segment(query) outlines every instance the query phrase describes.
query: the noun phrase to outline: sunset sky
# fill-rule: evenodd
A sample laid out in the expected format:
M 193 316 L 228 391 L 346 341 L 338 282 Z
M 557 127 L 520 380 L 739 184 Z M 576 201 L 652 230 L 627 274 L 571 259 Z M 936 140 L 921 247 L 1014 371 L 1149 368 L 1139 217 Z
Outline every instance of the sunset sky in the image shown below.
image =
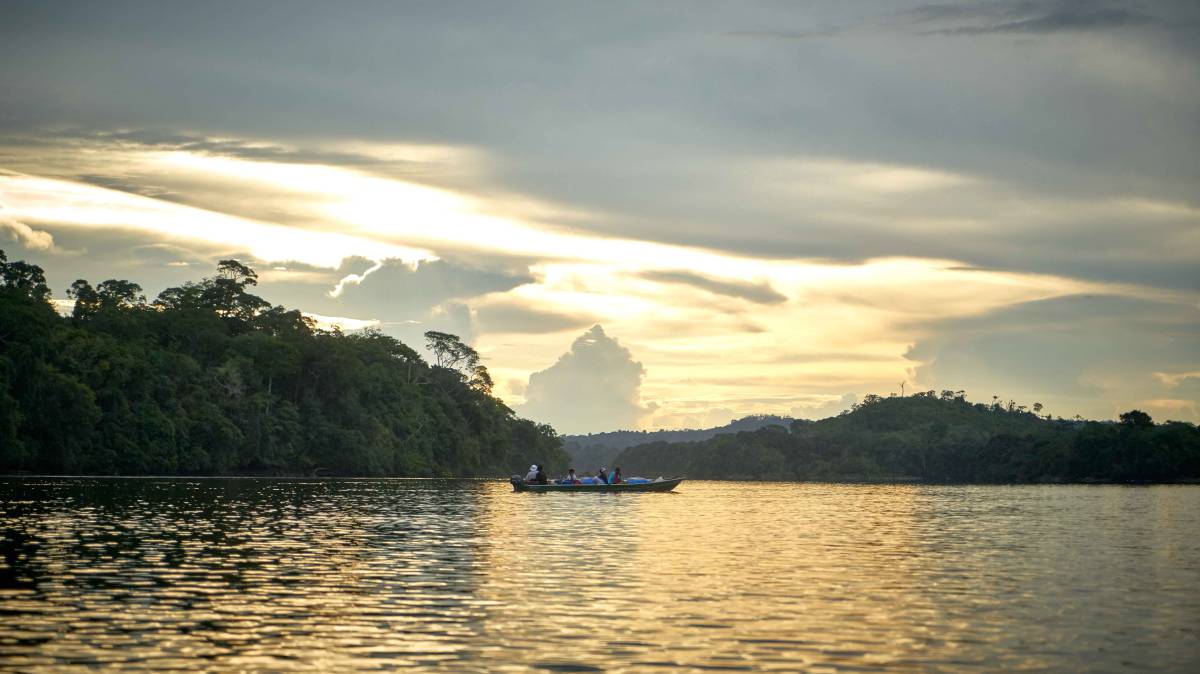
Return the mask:
M 509 405 L 564 432 L 711 426 L 753 412 L 817 418 L 835 414 L 866 394 L 961 388 L 976 402 L 1010 398 L 1057 415 L 1108 418 L 1136 406 L 1163 420 L 1200 421 L 1200 2 L 986 0 L 979 2 L 353 2 L 5 2 L 0 5 L 0 249 L 45 267 L 57 299 L 74 279 L 134 279 L 149 294 L 212 273 L 218 259 L 237 257 L 260 271 L 259 295 L 350 330 L 373 325 L 416 346 L 427 329 L 459 333 L 479 350 Z

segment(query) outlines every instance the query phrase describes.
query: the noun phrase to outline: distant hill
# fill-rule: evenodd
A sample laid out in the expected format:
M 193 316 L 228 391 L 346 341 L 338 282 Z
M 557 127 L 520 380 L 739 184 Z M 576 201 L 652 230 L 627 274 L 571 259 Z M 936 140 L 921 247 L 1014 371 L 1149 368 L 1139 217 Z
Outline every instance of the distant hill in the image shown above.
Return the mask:
M 787 428 L 795 419 L 772 415 L 751 415 L 733 421 L 723 426 L 705 429 L 642 431 L 623 430 L 581 435 L 563 435 L 564 448 L 571 457 L 576 468 L 582 471 L 593 471 L 602 466 L 612 467 L 617 456 L 627 447 L 655 442 L 696 442 L 706 440 L 717 435 L 753 431 L 772 425 L 777 425 Z
M 811 480 L 914 480 L 956 482 L 989 482 L 1192 481 L 1200 479 L 1200 429 L 1186 421 L 1155 424 L 1147 414 L 1134 410 L 1121 415 L 1121 421 L 1049 420 L 1012 403 L 987 405 L 969 403 L 962 394 L 948 391 L 937 397 L 933 391 L 912 396 L 887 398 L 872 395 L 843 415 L 819 421 L 795 421 L 787 428 L 774 425 L 747 432 L 716 435 L 705 440 L 688 442 L 655 441 L 626 448 L 614 459 L 626 475 L 665 476 L 685 475 L 692 478 Z

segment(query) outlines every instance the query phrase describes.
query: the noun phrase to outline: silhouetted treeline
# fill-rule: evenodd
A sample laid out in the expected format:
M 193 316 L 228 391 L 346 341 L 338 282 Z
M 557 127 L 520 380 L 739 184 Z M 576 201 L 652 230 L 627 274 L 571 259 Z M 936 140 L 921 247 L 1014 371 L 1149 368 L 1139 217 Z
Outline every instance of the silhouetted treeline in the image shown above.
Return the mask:
M 552 427 L 519 418 L 491 393 L 491 380 L 474 351 L 451 334 L 428 332 L 429 345 L 442 364 L 430 366 L 410 347 L 375 330 L 348 334 L 318 330 L 301 312 L 272 305 L 247 291 L 258 282 L 254 271 L 231 259 L 221 262 L 216 276 L 165 290 L 150 304 L 137 284 L 127 281 L 75 282 L 67 293 L 75 302 L 72 317 L 62 317 L 53 309 L 42 268 L 22 262 L 9 262 L 0 250 L 0 472 L 22 471 L 85 474 L 294 474 L 424 476 L 510 474 L 537 461 L 559 471 L 568 460 Z
M 1014 404 L 971 404 L 960 391 L 929 392 L 906 397 L 870 396 L 843 415 L 815 422 L 798 420 L 785 427 L 777 425 L 691 443 L 656 442 L 628 448 L 615 459 L 627 475 L 686 475 L 692 478 L 814 480 L 916 479 L 951 482 L 1026 482 L 1159 481 L 1194 480 L 1200 478 L 1200 428 L 1182 421 L 1155 425 L 1148 415 L 1136 410 L 1122 414 L 1119 422 L 1048 419 Z
M 756 430 L 768 425 L 786 425 L 792 422 L 792 418 L 773 415 L 750 415 L 730 422 L 723 426 L 704 429 L 694 429 L 643 431 L 623 430 L 576 435 L 563 435 L 564 446 L 576 468 L 590 470 L 597 469 L 602 466 L 610 466 L 624 448 L 652 442 L 695 442 L 708 439 L 716 435 Z

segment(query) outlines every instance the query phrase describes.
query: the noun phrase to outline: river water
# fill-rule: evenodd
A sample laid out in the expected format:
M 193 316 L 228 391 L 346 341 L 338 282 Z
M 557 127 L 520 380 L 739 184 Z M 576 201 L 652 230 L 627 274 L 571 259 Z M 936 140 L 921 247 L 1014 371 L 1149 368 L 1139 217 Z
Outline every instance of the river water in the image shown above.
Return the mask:
M 505 482 L 415 480 L 96 479 L 0 479 L 0 668 L 45 672 L 100 667 L 118 670 L 370 671 L 410 667 L 454 671 L 878 671 L 963 672 L 1012 670 L 1096 672 L 1200 671 L 1200 486 L 918 486 L 686 482 L 673 494 L 514 494 Z

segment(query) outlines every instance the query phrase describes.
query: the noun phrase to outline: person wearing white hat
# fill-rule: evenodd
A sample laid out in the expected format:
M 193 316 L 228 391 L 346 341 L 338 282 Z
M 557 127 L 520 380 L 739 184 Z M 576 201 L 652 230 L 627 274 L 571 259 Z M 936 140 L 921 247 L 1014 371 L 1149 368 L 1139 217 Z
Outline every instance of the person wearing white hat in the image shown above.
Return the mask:
M 538 470 L 538 466 L 535 464 L 530 466 L 529 472 L 525 475 L 524 480 L 527 483 L 532 483 L 536 481 L 537 477 Z

